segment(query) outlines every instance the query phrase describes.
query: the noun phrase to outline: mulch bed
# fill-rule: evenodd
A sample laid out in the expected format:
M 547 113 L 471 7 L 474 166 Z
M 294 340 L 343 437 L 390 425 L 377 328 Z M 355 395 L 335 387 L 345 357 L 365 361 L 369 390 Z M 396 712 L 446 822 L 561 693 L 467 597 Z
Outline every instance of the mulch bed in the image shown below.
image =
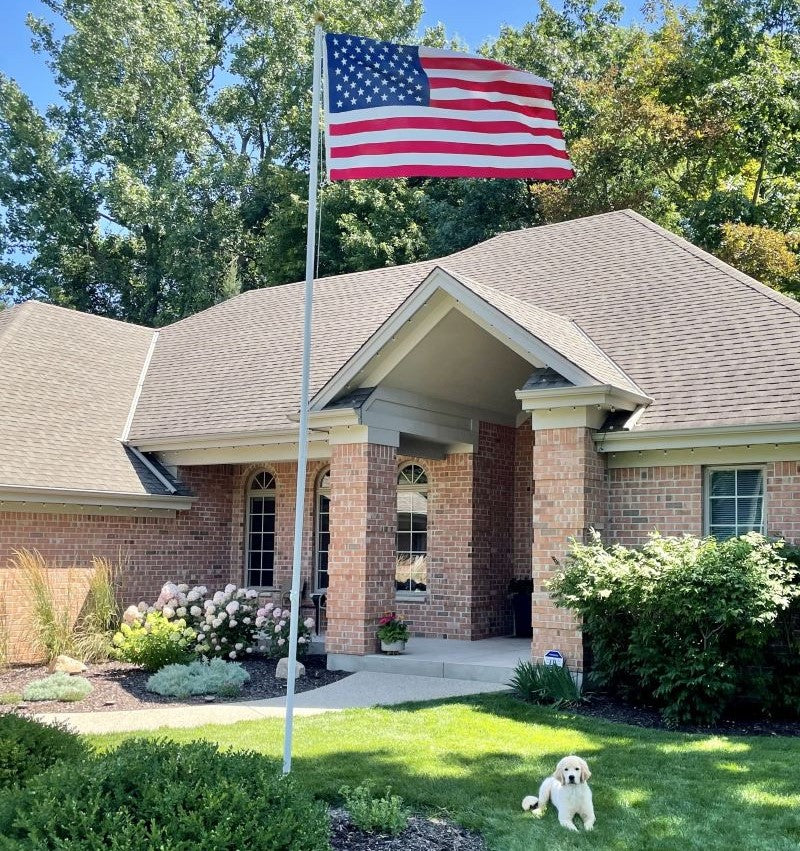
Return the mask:
M 487 847 L 481 836 L 444 819 L 412 816 L 406 829 L 400 834 L 393 836 L 381 834 L 366 833 L 351 825 L 346 812 L 332 808 L 331 813 L 331 846 L 334 851 L 486 851 Z
M 631 704 L 607 695 L 594 695 L 587 703 L 569 708 L 570 712 L 615 722 L 650 728 L 667 729 L 673 731 L 720 735 L 755 736 L 800 736 L 800 722 L 756 719 L 725 719 L 712 726 L 684 726 L 670 727 L 664 723 L 658 710 L 652 707 Z
M 210 702 L 202 696 L 180 700 L 149 693 L 145 687 L 150 674 L 136 666 L 124 663 L 111 662 L 87 666 L 89 670 L 82 675 L 88 678 L 94 687 L 86 699 L 73 703 L 48 701 L 0 706 L 0 711 L 25 710 L 36 712 L 79 712 L 144 709 L 159 705 L 195 705 Z M 283 696 L 286 691 L 286 681 L 275 678 L 276 661 L 264 658 L 252 658 L 241 663 L 250 674 L 250 680 L 244 685 L 241 696 L 232 700 L 255 700 Z M 308 691 L 341 679 L 350 674 L 326 670 L 326 655 L 308 655 L 301 660 L 306 667 L 306 676 L 296 681 L 296 693 Z M 21 693 L 29 682 L 49 675 L 44 666 L 12 667 L 0 673 L 0 696 L 12 692 Z M 231 702 L 230 698 L 216 698 L 220 702 Z

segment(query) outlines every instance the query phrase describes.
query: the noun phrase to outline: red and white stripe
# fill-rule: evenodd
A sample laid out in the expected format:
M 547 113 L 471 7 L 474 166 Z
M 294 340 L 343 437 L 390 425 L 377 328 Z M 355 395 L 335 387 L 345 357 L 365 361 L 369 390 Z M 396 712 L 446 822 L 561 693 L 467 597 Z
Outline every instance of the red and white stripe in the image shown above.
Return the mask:
M 326 138 L 328 172 L 331 180 L 400 177 L 490 177 L 552 180 L 572 178 L 573 170 L 552 102 L 552 86 L 547 80 L 489 59 L 451 51 L 419 47 L 419 58 L 430 83 L 430 106 L 408 107 L 386 106 L 327 114 Z

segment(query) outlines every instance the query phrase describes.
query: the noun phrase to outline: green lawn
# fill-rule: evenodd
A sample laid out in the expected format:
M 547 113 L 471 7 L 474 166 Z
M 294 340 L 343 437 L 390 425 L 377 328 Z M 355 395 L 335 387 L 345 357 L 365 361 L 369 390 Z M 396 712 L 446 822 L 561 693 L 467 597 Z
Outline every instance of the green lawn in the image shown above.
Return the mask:
M 779 851 L 800 848 L 800 739 L 762 737 L 730 738 L 651 731 L 524 705 L 503 694 L 343 713 L 296 719 L 295 770 L 319 796 L 335 802 L 339 786 L 370 779 L 381 785 L 389 784 L 418 810 L 447 815 L 482 832 L 495 851 L 521 851 L 584 848 L 617 849 L 737 849 Z M 552 771 L 558 758 L 574 751 L 590 761 L 597 822 L 594 833 L 570 834 L 559 826 L 552 808 L 542 820 L 521 811 L 520 802 L 525 794 L 536 794 L 541 779 Z M 283 723 L 280 719 L 159 732 L 178 742 L 201 737 L 226 747 L 258 750 L 277 761 L 281 752 Z M 93 737 L 98 747 L 114 746 L 123 736 Z

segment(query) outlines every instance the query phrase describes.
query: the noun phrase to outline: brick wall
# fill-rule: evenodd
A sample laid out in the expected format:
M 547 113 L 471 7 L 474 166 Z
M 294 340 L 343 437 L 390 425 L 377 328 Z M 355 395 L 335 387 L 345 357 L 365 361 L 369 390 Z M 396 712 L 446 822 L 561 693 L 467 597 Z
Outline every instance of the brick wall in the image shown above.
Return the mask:
M 585 540 L 590 527 L 604 533 L 606 511 L 604 462 L 595 449 L 590 429 L 574 427 L 537 430 L 533 450 L 533 575 L 534 583 L 532 656 L 540 659 L 549 649 L 560 649 L 572 670 L 582 670 L 583 662 L 582 638 L 576 618 L 569 611 L 555 607 L 544 586 L 553 573 L 554 565 L 553 559 L 562 560 L 568 549 L 570 537 Z
M 767 464 L 765 487 L 767 530 L 768 534 L 783 538 L 794 543 L 800 543 L 800 461 L 781 461 Z
M 366 654 L 377 650 L 376 629 L 380 615 L 393 607 L 395 591 L 396 465 L 395 448 L 378 444 L 361 443 L 333 445 L 331 461 L 331 497 L 330 512 L 331 544 L 329 558 L 330 581 L 328 595 L 326 649 L 332 653 Z
M 508 599 L 508 584 L 513 575 L 513 560 L 515 441 L 515 430 L 512 428 L 480 422 L 478 445 L 474 456 L 473 485 L 473 541 L 471 638 L 476 639 L 510 634 L 512 628 L 510 606 Z
M 393 606 L 409 623 L 412 634 L 425 637 L 467 639 L 471 637 L 472 523 L 473 459 L 470 453 L 451 454 L 442 460 L 398 457 L 398 468 L 407 463 L 419 464 L 425 471 L 428 477 L 428 588 L 424 599 L 409 601 L 396 601 Z
M 38 550 L 47 561 L 59 565 L 53 576 L 56 587 L 65 588 L 67 572 L 71 566 L 87 567 L 93 555 L 124 562 L 123 599 L 127 603 L 156 597 L 164 581 L 172 579 L 222 586 L 240 575 L 231 562 L 231 528 L 234 469 L 228 466 L 187 468 L 181 471 L 181 478 L 199 498 L 191 510 L 177 513 L 175 517 L 64 514 L 9 511 L 0 513 L 0 585 L 12 587 L 20 584 L 7 565 L 14 550 L 25 548 Z M 11 645 L 15 657 L 30 659 L 32 654 L 26 639 L 28 608 L 25 594 L 15 593 L 13 606 L 6 614 L 12 634 Z
M 608 469 L 608 540 L 628 546 L 638 545 L 644 542 L 651 531 L 657 530 L 664 535 L 702 534 L 703 502 L 703 471 L 701 465 L 677 465 L 671 466 Z

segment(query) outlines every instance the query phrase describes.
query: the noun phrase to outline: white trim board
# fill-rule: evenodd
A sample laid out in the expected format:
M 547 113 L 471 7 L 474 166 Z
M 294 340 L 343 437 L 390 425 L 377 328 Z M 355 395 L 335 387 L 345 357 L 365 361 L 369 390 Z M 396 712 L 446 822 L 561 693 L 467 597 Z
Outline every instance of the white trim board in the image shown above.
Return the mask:
M 756 465 L 773 461 L 800 461 L 800 443 L 792 444 L 758 444 L 734 446 L 700 447 L 693 449 L 640 450 L 628 452 L 605 452 L 607 468 L 611 469 L 643 467 L 691 465 Z

